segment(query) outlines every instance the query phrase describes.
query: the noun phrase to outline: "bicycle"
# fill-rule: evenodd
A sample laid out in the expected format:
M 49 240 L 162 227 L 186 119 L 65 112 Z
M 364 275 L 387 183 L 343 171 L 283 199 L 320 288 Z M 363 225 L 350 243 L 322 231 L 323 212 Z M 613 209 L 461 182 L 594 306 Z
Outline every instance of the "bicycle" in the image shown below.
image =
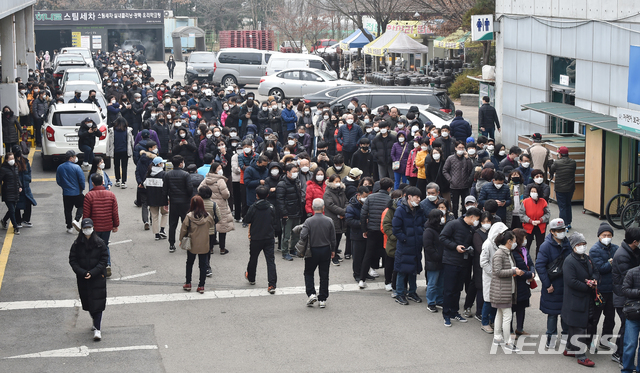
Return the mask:
M 637 200 L 637 191 L 640 183 L 636 182 L 633 179 L 622 183 L 621 185 L 629 188 L 629 193 L 619 193 L 612 197 L 607 204 L 605 211 L 606 219 L 611 226 L 617 229 L 623 229 L 624 224 L 618 224 L 613 218 L 621 219 L 624 208 L 629 204 Z
M 627 204 L 623 209 L 621 215 L 621 221 L 622 225 L 625 230 L 629 228 L 636 227 L 640 227 L 640 201 L 634 201 Z

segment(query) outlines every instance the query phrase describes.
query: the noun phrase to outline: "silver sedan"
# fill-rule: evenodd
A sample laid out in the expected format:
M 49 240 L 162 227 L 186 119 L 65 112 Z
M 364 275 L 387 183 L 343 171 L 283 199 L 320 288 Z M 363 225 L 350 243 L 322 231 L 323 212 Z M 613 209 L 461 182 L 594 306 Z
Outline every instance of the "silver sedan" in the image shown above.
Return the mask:
M 262 77 L 258 90 L 258 94 L 266 96 L 273 96 L 278 102 L 285 98 L 299 98 L 306 94 L 311 94 L 331 87 L 355 84 L 349 81 L 337 79 L 321 70 L 306 68 L 296 68 L 284 70 L 274 75 Z

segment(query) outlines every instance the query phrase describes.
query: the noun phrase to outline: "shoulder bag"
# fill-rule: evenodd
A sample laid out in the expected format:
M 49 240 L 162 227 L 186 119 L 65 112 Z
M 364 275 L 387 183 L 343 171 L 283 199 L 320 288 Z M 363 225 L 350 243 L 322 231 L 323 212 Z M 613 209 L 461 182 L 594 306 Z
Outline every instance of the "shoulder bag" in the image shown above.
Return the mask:
M 547 272 L 549 277 L 550 281 L 553 281 L 563 275 L 563 267 L 564 259 L 565 259 L 561 252 L 559 256 L 551 262 L 546 265 Z
M 623 308 L 623 312 L 627 320 L 640 320 L 640 300 L 632 300 L 634 301 L 629 300 L 624 304 Z
M 393 170 L 397 170 L 400 168 L 400 164 L 407 147 L 409 146 L 407 145 L 405 145 L 403 149 L 403 151 L 401 155 L 400 161 L 396 161 L 392 162 L 392 168 Z
M 191 219 L 189 218 L 188 228 L 187 230 L 187 234 L 182 238 L 181 243 L 180 245 L 183 250 L 191 250 L 191 239 L 189 229 L 190 231 L 190 221 Z

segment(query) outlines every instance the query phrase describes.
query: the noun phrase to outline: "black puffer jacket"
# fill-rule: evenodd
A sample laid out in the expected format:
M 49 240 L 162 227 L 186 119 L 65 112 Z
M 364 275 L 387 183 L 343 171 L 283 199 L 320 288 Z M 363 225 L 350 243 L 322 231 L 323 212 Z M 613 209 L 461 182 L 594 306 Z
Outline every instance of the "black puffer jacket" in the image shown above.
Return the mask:
M 87 239 L 84 234 L 80 233 L 70 248 L 69 263 L 77 277 L 77 283 L 79 296 L 81 301 L 83 310 L 93 313 L 105 311 L 107 293 L 106 286 L 106 268 L 109 255 L 107 247 L 95 232 Z M 85 277 L 88 272 L 92 275 L 87 281 Z
M 388 192 L 385 190 L 380 190 L 375 193 L 369 195 L 364 204 L 361 211 L 361 226 L 363 232 L 372 231 L 380 231 L 382 214 L 387 207 L 388 204 L 391 199 Z
M 183 139 L 178 137 L 175 141 L 175 144 L 172 151 L 173 156 L 180 155 L 184 158 L 185 166 L 187 166 L 191 164 L 195 164 L 195 156 L 197 149 L 193 137 L 189 135 L 189 130 L 181 126 L 179 130 L 184 130 L 188 133 L 185 139 Z M 181 145 L 180 143 L 182 140 L 186 140 L 186 144 Z
M 623 241 L 613 257 L 612 267 L 613 287 L 614 296 L 613 294 L 614 307 L 623 307 L 626 299 L 622 292 L 622 286 L 625 276 L 629 270 L 639 265 L 640 261 L 638 249 L 632 250 L 627 243 Z
M 586 284 L 585 280 L 600 280 L 600 276 L 588 255 L 580 256 L 574 252 L 565 258 L 563 265 L 564 290 L 561 316 L 569 326 L 586 328 L 590 317 L 594 307 L 594 291 Z
M 176 203 L 187 204 L 189 203 L 193 193 L 193 186 L 191 182 L 190 175 L 186 171 L 179 169 L 175 169 L 166 173 L 165 172 L 163 183 L 163 190 L 169 197 L 172 204 Z
M 156 121 L 155 121 L 152 128 L 156 133 L 158 137 L 160 144 L 158 144 L 161 153 L 167 153 L 171 150 L 170 143 L 170 128 Z
M 464 220 L 464 216 L 450 222 L 448 222 L 443 229 L 440 235 L 440 240 L 444 245 L 443 264 L 453 265 L 461 267 L 466 267 L 472 265 L 472 256 L 467 254 L 467 259 L 465 259 L 465 253 L 459 253 L 456 249 L 458 245 L 462 245 L 466 248 L 472 245 L 473 234 L 474 232 L 473 227 L 469 226 Z
M 356 195 L 359 182 L 356 180 L 349 181 L 345 176 L 342 180 L 342 182 L 345 186 L 345 193 L 348 200 L 349 200 L 354 196 Z
M 98 130 L 92 133 L 89 132 L 89 128 L 86 123 L 81 123 L 78 133 L 79 138 L 78 143 L 79 148 L 85 145 L 90 147 L 92 150 L 95 146 L 96 138 L 102 137 L 102 133 Z
M 435 271 L 443 269 L 442 261 L 443 259 L 444 245 L 440 240 L 440 233 L 442 229 L 442 224 L 435 227 L 427 223 L 427 226 L 423 233 L 423 242 L 425 261 L 425 271 Z
M 295 218 L 301 217 L 304 209 L 304 204 L 302 196 L 301 187 L 297 178 L 293 180 L 286 176 L 284 176 L 277 186 L 276 191 L 277 205 L 276 207 L 280 216 L 282 217 Z
M 389 133 L 386 138 L 380 134 L 375 137 L 371 144 L 371 151 L 375 162 L 381 165 L 389 166 L 392 162 L 391 155 L 391 151 L 394 144 L 397 140 L 395 135 Z
M 640 300 L 640 268 L 636 267 L 628 271 L 627 275 L 624 278 L 623 284 L 621 288 L 622 293 L 626 299 L 633 300 Z
M 345 217 L 346 221 L 346 225 L 352 230 L 350 234 L 351 240 L 362 241 L 367 240 L 362 236 L 362 232 L 360 220 L 362 204 L 358 201 L 357 196 L 354 195 L 349 201 L 346 208 L 346 213 Z
M 17 202 L 19 199 L 21 185 L 20 183 L 17 166 L 11 166 L 7 163 L 3 163 L 0 169 L 0 182 L 2 182 L 2 201 L 7 202 Z
M 5 144 L 14 143 L 18 143 L 20 139 L 20 135 L 22 134 L 22 128 L 20 125 L 16 116 L 11 114 L 8 118 L 4 113 L 2 116 L 2 123 L 3 141 Z
M 189 174 L 193 189 L 192 193 L 192 197 L 195 196 L 200 185 L 204 180 L 205 178 L 204 176 L 198 173 L 191 173 Z

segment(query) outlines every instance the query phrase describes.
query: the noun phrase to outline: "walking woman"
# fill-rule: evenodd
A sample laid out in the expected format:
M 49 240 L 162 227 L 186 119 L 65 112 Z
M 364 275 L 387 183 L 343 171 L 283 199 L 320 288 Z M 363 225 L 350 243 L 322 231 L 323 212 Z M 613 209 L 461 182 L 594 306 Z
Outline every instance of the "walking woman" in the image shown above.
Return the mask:
M 101 156 L 96 156 L 92 162 L 92 166 L 90 170 L 88 180 L 89 186 L 89 190 L 93 190 L 93 183 L 91 182 L 91 178 L 94 174 L 98 174 L 102 176 L 104 181 L 103 180 L 103 185 L 106 190 L 110 190 L 112 186 L 112 182 L 105 171 L 104 173 L 105 163 Z
M 5 159 L 0 168 L 0 181 L 2 185 L 1 189 L 2 193 L 2 200 L 6 205 L 8 210 L 7 212 L 0 222 L 3 229 L 7 229 L 7 220 L 10 219 L 13 226 L 15 235 L 20 235 L 19 228 L 16 219 L 16 208 L 22 188 L 19 178 L 18 170 L 13 153 L 10 152 L 6 154 Z
M 321 167 L 317 167 L 311 179 L 307 181 L 307 187 L 305 195 L 305 210 L 308 217 L 313 215 L 312 203 L 314 199 L 319 198 L 323 198 L 326 190 L 325 175 L 325 170 Z
M 7 154 L 9 151 L 10 153 L 13 146 L 19 143 L 22 133 L 22 127 L 18 121 L 18 117 L 14 115 L 13 111 L 7 106 L 3 107 L 2 124 L 3 140 L 6 147 Z
M 101 324 L 102 314 L 105 309 L 107 293 L 106 284 L 106 269 L 108 258 L 108 252 L 106 244 L 98 237 L 93 228 L 93 221 L 88 218 L 84 218 L 81 225 L 82 231 L 71 246 L 69 257 L 69 263 L 76 275 L 78 291 L 82 306 L 82 309 L 89 312 L 93 320 L 93 324 L 94 340 L 98 341 L 101 340 Z
M 200 272 L 197 290 L 200 294 L 204 293 L 204 286 L 206 278 L 207 260 L 207 255 L 209 252 L 209 229 L 215 225 L 213 216 L 206 212 L 202 197 L 198 195 L 191 198 L 190 209 L 182 224 L 179 239 L 181 245 L 184 237 L 188 235 L 191 240 L 191 248 L 187 251 L 186 272 L 186 281 L 182 288 L 186 291 L 191 291 L 191 285 L 193 265 L 197 255 L 199 262 L 199 266 Z
M 32 206 L 36 206 L 37 204 L 30 188 L 31 176 L 31 167 L 28 158 L 23 155 L 19 145 L 14 145 L 12 148 L 18 169 L 19 182 L 22 187 L 16 209 L 16 220 L 18 228 L 25 227 L 29 228 L 34 225 L 29 221 L 31 220 Z
M 325 215 L 333 220 L 336 236 L 336 251 L 338 251 L 342 235 L 346 230 L 346 222 L 345 218 L 346 212 L 346 206 L 348 201 L 345 192 L 345 185 L 341 182 L 340 177 L 336 174 L 334 174 L 329 177 L 323 198 L 325 205 Z M 340 264 L 340 256 L 336 253 L 335 257 L 331 259 L 333 264 L 339 266 Z M 347 255 L 351 256 L 351 253 L 345 251 L 345 256 Z
M 516 240 L 516 248 L 512 251 L 514 260 L 517 267 L 524 271 L 524 275 L 516 277 L 517 294 L 516 298 L 516 302 L 513 307 L 516 315 L 516 326 L 515 333 L 517 337 L 523 335 L 530 335 L 523 328 L 525 317 L 525 309 L 530 306 L 531 288 L 537 287 L 535 280 L 535 272 L 534 263 L 526 247 L 526 232 L 521 227 L 513 230 Z
M 173 56 L 169 56 L 169 57 L 168 61 L 166 65 L 167 65 L 169 71 L 169 75 L 170 79 L 173 79 L 174 71 L 176 64 L 174 60 Z
M 492 306 L 497 309 L 494 326 L 494 338 L 493 343 L 496 345 L 503 345 L 504 350 L 519 351 L 511 339 L 510 333 L 512 314 L 512 304 L 515 303 L 516 283 L 514 276 L 520 276 L 524 275 L 524 271 L 516 267 L 511 252 L 516 246 L 515 236 L 511 231 L 507 231 L 497 236 L 494 242 L 499 247 L 492 259 L 492 274 L 490 292 L 490 301 Z
M 227 179 L 223 174 L 223 169 L 221 163 L 213 162 L 205 178 L 201 183 L 199 187 L 207 186 L 212 192 L 211 200 L 216 203 L 219 209 L 220 217 L 215 227 L 218 234 L 218 242 L 220 250 L 220 255 L 224 255 L 229 252 L 226 248 L 226 234 L 235 229 L 233 216 L 229 207 L 228 200 L 230 197 L 230 192 L 227 185 Z M 215 234 L 214 239 L 215 242 Z
M 397 142 L 393 144 L 391 152 L 392 167 L 394 171 L 395 182 L 394 183 L 394 189 L 399 189 L 400 182 L 407 183 L 407 177 L 405 173 L 409 156 L 411 150 L 406 139 L 406 135 L 404 131 L 400 130 L 397 135 Z
M 219 222 L 220 218 L 220 209 L 218 204 L 211 199 L 212 195 L 211 189 L 207 186 L 200 186 L 197 190 L 198 195 L 203 199 L 205 210 L 209 214 L 214 218 L 214 222 Z M 216 223 L 209 230 L 209 250 L 207 254 L 207 260 L 206 277 L 212 277 L 212 271 L 210 263 L 211 258 L 211 254 L 213 254 L 213 247 L 216 243 Z
M 115 120 L 114 127 L 108 129 L 107 154 L 113 161 L 115 176 L 116 180 L 115 187 L 119 187 L 126 188 L 127 174 L 128 164 L 129 158 L 133 156 L 134 146 L 134 139 L 132 127 L 128 127 L 127 122 L 124 118 L 120 117 Z
M 147 203 L 151 216 L 152 230 L 155 236 L 155 240 L 167 239 L 167 235 L 164 231 L 168 221 L 168 197 L 163 187 L 165 171 L 164 172 L 165 161 L 160 157 L 155 157 L 149 167 L 145 178 L 143 184 L 146 191 Z

